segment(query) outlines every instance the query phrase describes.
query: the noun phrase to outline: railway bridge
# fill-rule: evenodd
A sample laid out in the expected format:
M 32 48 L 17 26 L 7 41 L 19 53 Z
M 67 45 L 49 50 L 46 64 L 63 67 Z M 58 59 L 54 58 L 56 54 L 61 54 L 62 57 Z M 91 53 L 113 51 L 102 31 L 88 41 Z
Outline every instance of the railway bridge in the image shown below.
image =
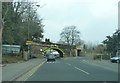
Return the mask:
M 33 55 L 37 57 L 43 57 L 46 51 L 47 53 L 47 51 L 52 49 L 57 51 L 58 51 L 58 52 L 60 55 L 60 57 L 64 57 L 65 56 L 70 55 L 71 52 L 71 55 L 75 56 L 79 56 L 80 52 L 82 49 L 77 47 L 76 46 L 72 47 L 72 50 L 68 49 L 70 48 L 70 46 L 61 44 L 53 43 L 43 42 L 37 43 L 33 42 L 30 46 L 30 55 L 33 56 Z

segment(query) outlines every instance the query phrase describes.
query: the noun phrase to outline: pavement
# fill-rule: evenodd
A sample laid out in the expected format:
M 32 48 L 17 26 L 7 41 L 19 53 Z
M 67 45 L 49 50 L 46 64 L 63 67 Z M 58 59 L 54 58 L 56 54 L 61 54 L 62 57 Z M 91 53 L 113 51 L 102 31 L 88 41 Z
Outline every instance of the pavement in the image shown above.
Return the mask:
M 47 60 L 44 58 L 39 59 L 41 58 L 35 58 L 37 59 L 31 59 L 28 61 L 22 62 L 20 63 L 6 64 L 6 66 L 2 66 L 2 81 L 13 81 L 18 78 L 20 77 L 29 71 L 43 62 Z
M 89 60 L 90 62 L 90 59 L 83 57 L 79 57 L 75 59 L 57 59 L 55 62 L 53 61 L 46 62 L 41 65 L 43 66 L 38 66 L 31 71 L 29 72 L 25 75 L 18 79 L 20 82 L 20 80 L 25 81 L 118 81 L 118 73 L 117 69 L 115 70 L 110 70 L 110 69 L 99 66 L 93 65 L 93 63 L 97 63 L 97 65 L 99 61 L 97 62 L 93 62 L 95 61 L 87 63 L 85 61 Z M 111 64 L 111 69 L 114 68 L 114 65 L 117 66 L 116 64 Z M 104 64 L 108 65 L 106 61 L 106 63 L 103 62 L 102 64 L 104 63 Z

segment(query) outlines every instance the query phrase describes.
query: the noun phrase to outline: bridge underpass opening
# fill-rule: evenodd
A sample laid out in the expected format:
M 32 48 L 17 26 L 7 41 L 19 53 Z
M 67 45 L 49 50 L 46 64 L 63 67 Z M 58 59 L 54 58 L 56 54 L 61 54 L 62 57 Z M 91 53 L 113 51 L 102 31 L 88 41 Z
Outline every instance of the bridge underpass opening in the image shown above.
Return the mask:
M 81 49 L 77 50 L 77 56 L 80 56 L 81 50 L 79 50 Z
M 47 48 L 44 52 L 44 54 L 49 50 L 53 49 L 54 50 L 55 50 L 59 53 L 60 57 L 63 57 L 65 53 L 59 48 L 57 47 L 49 47 L 51 48 Z

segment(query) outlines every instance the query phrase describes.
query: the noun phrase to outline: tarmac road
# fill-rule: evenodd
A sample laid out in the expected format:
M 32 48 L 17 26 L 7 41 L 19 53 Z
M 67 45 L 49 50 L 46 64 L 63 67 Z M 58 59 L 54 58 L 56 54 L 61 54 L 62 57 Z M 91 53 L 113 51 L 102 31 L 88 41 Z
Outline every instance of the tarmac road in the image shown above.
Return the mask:
M 118 81 L 118 69 L 117 64 L 111 64 L 113 63 L 108 64 L 108 63 L 104 63 L 104 64 L 103 66 L 99 66 L 98 65 L 101 65 L 96 62 L 93 62 L 99 64 L 97 65 L 95 65 L 89 61 L 88 62 L 88 63 L 84 61 L 87 61 L 88 59 L 84 57 L 85 58 L 81 57 L 79 57 L 75 59 L 58 59 L 54 62 L 55 61 L 51 61 L 47 62 L 47 61 L 33 73 L 27 78 L 23 81 Z M 108 65 L 108 68 L 104 67 L 102 67 L 107 65 L 104 65 L 106 64 Z M 113 67 L 113 70 L 110 70 L 112 69 Z M 111 69 L 109 69 L 110 67 Z

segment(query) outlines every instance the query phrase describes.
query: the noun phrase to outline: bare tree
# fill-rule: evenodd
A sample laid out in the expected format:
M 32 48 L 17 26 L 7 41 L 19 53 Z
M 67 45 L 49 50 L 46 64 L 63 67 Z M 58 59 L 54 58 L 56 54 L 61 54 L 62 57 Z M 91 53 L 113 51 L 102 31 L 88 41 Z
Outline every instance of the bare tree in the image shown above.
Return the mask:
M 77 44 L 80 43 L 80 31 L 77 30 L 76 26 L 70 26 L 63 28 L 63 29 L 61 33 L 60 32 L 61 39 L 60 40 L 64 42 L 66 44 L 72 46 Z
M 59 40 L 65 43 L 63 44 L 67 44 L 69 47 L 70 56 L 71 56 L 71 52 L 74 45 L 78 45 L 79 44 L 80 45 L 81 44 L 80 41 L 81 43 L 80 36 L 80 32 L 81 31 L 77 30 L 76 26 L 69 26 L 64 28 L 63 29 L 61 33 L 60 32 L 61 39 Z

